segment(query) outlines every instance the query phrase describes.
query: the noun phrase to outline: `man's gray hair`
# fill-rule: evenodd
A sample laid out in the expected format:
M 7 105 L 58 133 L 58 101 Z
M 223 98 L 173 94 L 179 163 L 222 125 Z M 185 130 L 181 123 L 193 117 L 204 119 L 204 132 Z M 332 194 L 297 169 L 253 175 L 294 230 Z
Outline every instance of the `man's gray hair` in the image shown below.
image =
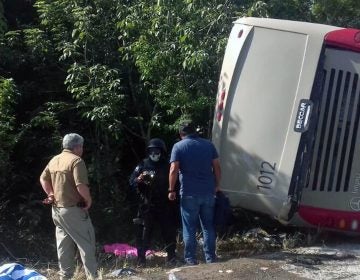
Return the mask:
M 64 136 L 62 144 L 63 148 L 66 149 L 72 150 L 76 147 L 79 146 L 83 146 L 84 140 L 84 138 L 78 134 L 74 133 L 69 133 Z

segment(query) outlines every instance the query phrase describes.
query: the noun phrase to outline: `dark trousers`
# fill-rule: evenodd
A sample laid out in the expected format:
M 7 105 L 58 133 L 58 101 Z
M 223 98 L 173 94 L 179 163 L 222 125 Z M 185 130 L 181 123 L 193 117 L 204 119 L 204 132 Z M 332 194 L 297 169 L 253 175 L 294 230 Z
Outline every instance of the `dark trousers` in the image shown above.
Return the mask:
M 167 254 L 167 259 L 170 260 L 175 257 L 176 244 L 177 228 L 177 218 L 174 213 L 171 209 L 157 209 L 149 208 L 143 215 L 144 223 L 137 225 L 137 236 L 136 240 L 137 246 L 138 260 L 141 262 L 145 262 L 145 253 L 150 247 L 154 229 L 157 225 L 160 229 L 161 233 L 164 243 Z

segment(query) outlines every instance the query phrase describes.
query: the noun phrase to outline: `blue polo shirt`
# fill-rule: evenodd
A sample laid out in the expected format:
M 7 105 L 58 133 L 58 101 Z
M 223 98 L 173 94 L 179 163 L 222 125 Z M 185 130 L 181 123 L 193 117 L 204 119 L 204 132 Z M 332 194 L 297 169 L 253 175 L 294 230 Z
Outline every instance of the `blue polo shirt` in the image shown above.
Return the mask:
M 181 184 L 180 195 L 186 196 L 199 195 L 209 195 L 214 194 L 215 188 L 215 178 L 212 167 L 212 161 L 219 157 L 215 147 L 210 141 L 197 136 L 196 134 L 188 135 L 188 136 L 174 145 L 171 152 L 170 163 L 178 160 L 180 169 L 179 179 Z

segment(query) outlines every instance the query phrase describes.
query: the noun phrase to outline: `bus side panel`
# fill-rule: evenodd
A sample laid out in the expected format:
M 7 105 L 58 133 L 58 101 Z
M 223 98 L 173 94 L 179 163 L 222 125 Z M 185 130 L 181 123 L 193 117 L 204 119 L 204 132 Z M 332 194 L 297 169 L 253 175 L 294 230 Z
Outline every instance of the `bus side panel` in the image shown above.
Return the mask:
M 233 27 L 230 34 L 225 52 L 219 83 L 218 93 L 217 97 L 215 113 L 215 117 L 214 124 L 212 132 L 212 140 L 215 146 L 219 147 L 221 143 L 223 118 L 222 117 L 224 110 L 224 105 L 227 101 L 228 93 L 229 88 L 232 88 L 234 83 L 236 83 L 238 77 L 234 77 L 234 73 L 237 72 L 236 67 L 240 67 L 238 66 L 241 65 L 240 59 L 244 56 L 239 53 L 244 49 L 245 49 L 244 45 L 252 29 L 252 26 L 249 26 L 236 24 Z M 218 115 L 221 118 L 217 119 Z
M 291 161 L 282 162 L 284 148 L 288 137 L 289 129 L 293 129 L 292 117 L 295 104 L 308 36 L 300 33 L 254 27 L 243 45 L 230 85 L 224 83 L 224 87 L 229 88 L 225 105 L 222 123 L 215 130 L 214 141 L 219 151 L 223 173 L 222 186 L 224 190 L 231 194 L 231 200 L 233 205 L 273 215 L 278 213 L 283 201 L 286 201 L 295 158 Z M 300 135 L 292 132 L 295 140 L 297 146 L 300 139 Z M 223 70 L 229 62 L 225 56 Z M 229 44 L 236 44 L 236 40 L 229 39 Z M 221 77 L 226 77 L 226 73 L 222 72 Z

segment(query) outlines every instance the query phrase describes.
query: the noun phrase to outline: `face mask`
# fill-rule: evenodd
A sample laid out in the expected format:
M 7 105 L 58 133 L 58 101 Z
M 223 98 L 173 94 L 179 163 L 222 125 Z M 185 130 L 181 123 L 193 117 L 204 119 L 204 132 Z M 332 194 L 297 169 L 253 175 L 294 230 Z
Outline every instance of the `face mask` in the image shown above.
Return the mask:
M 159 160 L 161 156 L 161 154 L 159 153 L 151 153 L 149 156 L 150 159 L 155 162 L 159 161 Z

